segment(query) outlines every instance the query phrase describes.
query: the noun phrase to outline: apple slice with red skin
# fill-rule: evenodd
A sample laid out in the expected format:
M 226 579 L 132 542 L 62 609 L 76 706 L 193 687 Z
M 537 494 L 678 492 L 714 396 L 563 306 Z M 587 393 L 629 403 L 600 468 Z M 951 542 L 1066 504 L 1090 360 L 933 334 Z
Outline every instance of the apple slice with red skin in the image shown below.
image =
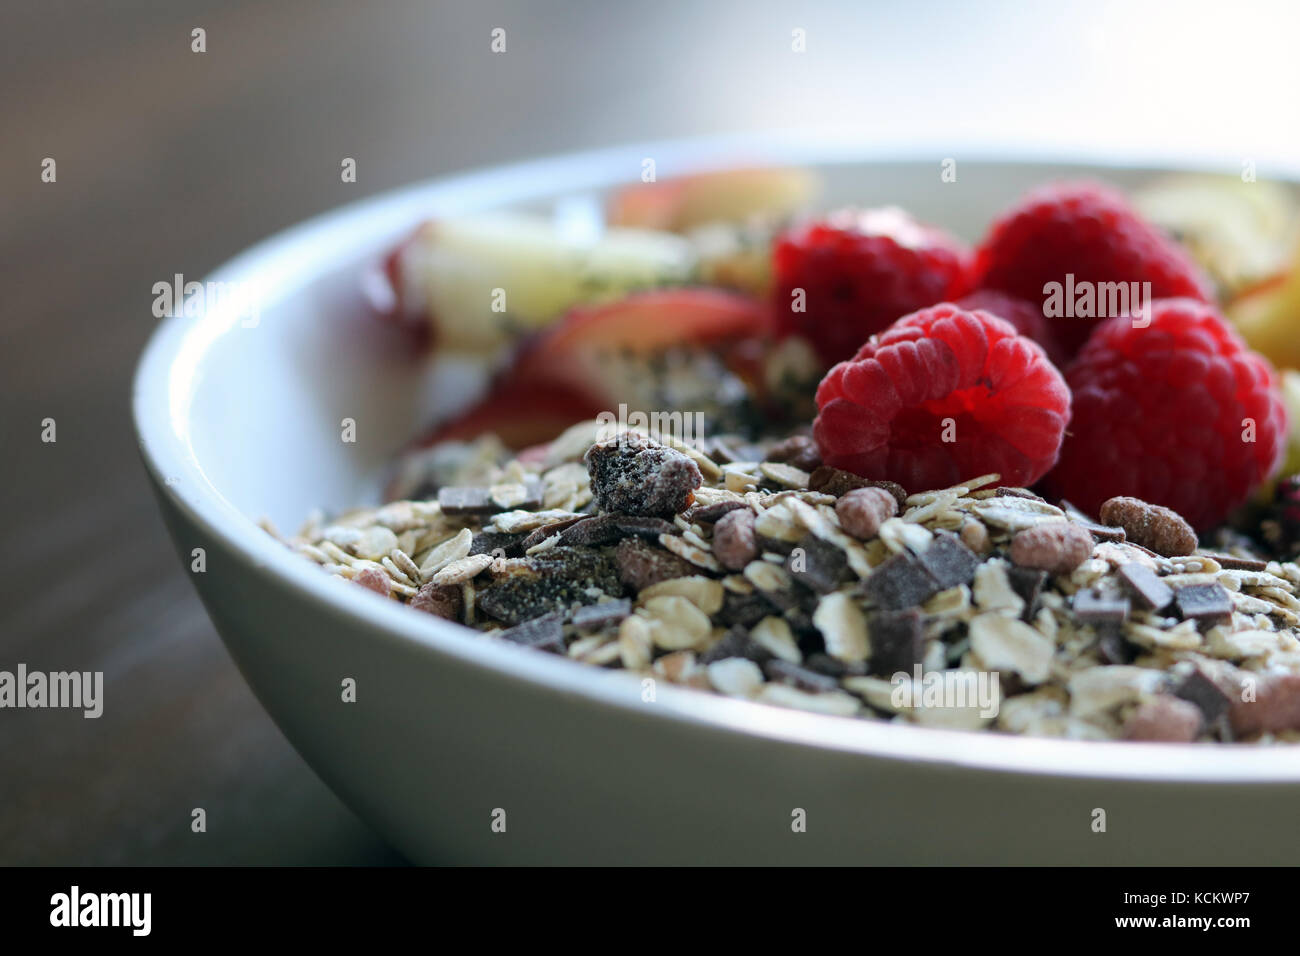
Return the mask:
M 567 426 L 618 408 L 617 386 L 601 375 L 602 355 L 612 352 L 648 357 L 674 347 L 686 346 L 712 350 L 727 360 L 734 357 L 735 372 L 746 378 L 753 365 L 753 341 L 767 336 L 771 326 L 766 304 L 737 294 L 706 288 L 688 288 L 641 292 L 611 304 L 571 310 L 560 323 L 524 344 L 510 366 L 499 375 L 486 397 L 463 414 L 437 426 L 415 443 L 418 448 L 449 440 L 467 440 L 492 431 L 510 448 L 519 449 L 551 440 Z
M 729 169 L 690 175 L 654 182 L 632 184 L 616 191 L 609 201 L 608 220 L 613 225 L 684 232 L 705 224 L 721 222 L 741 222 L 754 216 L 784 217 L 806 205 L 816 191 L 816 180 L 812 174 L 802 169 L 771 167 Z

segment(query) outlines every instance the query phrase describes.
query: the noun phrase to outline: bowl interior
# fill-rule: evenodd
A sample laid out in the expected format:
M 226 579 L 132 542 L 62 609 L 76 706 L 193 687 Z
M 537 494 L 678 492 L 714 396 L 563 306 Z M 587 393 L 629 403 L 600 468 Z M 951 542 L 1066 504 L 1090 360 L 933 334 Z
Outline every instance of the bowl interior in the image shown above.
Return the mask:
M 544 211 L 598 199 L 606 189 L 638 178 L 642 156 L 656 155 L 660 175 L 748 162 L 798 163 L 820 169 L 825 185 L 818 204 L 898 205 L 971 241 L 1025 188 L 1051 178 L 1089 176 L 1131 188 L 1161 170 L 1046 162 L 963 161 L 955 183 L 940 179 L 940 159 L 865 158 L 860 145 L 698 143 L 654 148 L 637 147 L 536 162 L 400 190 L 312 220 L 248 250 L 212 275 L 210 283 L 245 284 L 254 291 L 257 313 L 212 303 L 202 316 L 166 318 L 145 353 L 136 380 L 135 411 L 144 457 L 156 480 L 191 518 L 228 540 L 264 572 L 336 606 L 340 613 L 379 622 L 399 639 L 423 641 L 431 652 L 467 657 L 520 679 L 541 680 L 617 703 L 606 676 L 583 665 L 464 639 L 463 634 L 352 588 L 326 587 L 327 577 L 278 545 L 254 523 L 263 517 L 292 532 L 314 507 L 331 511 L 375 502 L 390 456 L 432 418 L 465 403 L 482 384 L 483 370 L 463 362 L 419 360 L 367 315 L 366 278 L 388 248 L 426 217 L 508 207 Z M 902 727 L 791 712 L 667 688 L 665 714 L 818 745 L 1019 771 L 1215 780 L 1266 779 L 1300 780 L 1300 747 L 1290 755 L 1257 753 L 1254 748 L 1217 748 L 1211 762 L 1204 748 L 1060 742 Z M 354 423 L 354 441 L 344 441 L 345 419 Z

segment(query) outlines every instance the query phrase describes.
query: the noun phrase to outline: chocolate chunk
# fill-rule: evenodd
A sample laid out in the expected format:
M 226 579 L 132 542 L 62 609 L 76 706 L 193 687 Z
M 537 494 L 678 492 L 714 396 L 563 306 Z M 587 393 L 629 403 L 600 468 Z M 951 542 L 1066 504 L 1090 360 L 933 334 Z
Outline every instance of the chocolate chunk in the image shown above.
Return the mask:
M 1114 665 L 1128 665 L 1135 657 L 1134 649 L 1129 642 L 1125 640 L 1117 628 L 1111 627 L 1104 627 L 1098 639 L 1097 647 L 1099 655 L 1104 663 Z
M 890 481 L 865 479 L 850 472 L 823 465 L 812 472 L 809 481 L 809 489 L 837 497 L 857 488 L 874 487 L 882 488 L 895 497 L 901 510 L 905 505 L 908 494 L 902 486 Z
M 716 661 L 735 657 L 748 659 L 760 665 L 773 657 L 772 653 L 754 640 L 750 635 L 746 627 L 739 625 L 734 625 L 717 642 L 698 656 L 698 661 L 703 664 L 708 664 Z
M 1240 557 L 1232 555 L 1215 553 L 1207 553 L 1202 556 L 1210 558 L 1218 562 L 1223 569 L 1263 572 L 1267 570 L 1268 562 L 1256 559 Z
M 484 554 L 500 554 L 506 558 L 522 556 L 524 549 L 520 546 L 526 535 L 494 531 L 482 531 L 473 535 L 469 555 Z
M 908 552 L 899 552 L 874 569 L 861 585 L 861 591 L 879 610 L 902 610 L 920 605 L 941 590 L 928 573 Z
M 561 532 L 559 545 L 580 546 L 598 546 L 612 543 L 626 537 L 615 523 L 612 515 L 600 515 L 575 522 Z
M 937 533 L 930 545 L 917 556 L 917 561 L 933 580 L 940 591 L 971 582 L 980 563 L 979 558 L 952 533 L 942 531 Z
M 453 487 L 442 487 L 438 493 L 438 501 L 444 514 L 451 515 L 484 515 L 497 513 L 502 510 L 492 499 L 490 491 L 487 487 Z
M 576 629 L 593 631 L 601 629 L 610 624 L 620 623 L 631 614 L 632 606 L 629 599 L 618 599 L 584 606 L 577 609 L 572 615 L 572 624 Z
M 1136 562 L 1131 562 L 1118 567 L 1118 575 L 1127 592 L 1131 595 L 1140 607 L 1153 611 L 1161 611 L 1173 601 L 1174 591 L 1150 569 Z
M 1130 602 L 1128 598 L 1114 594 L 1102 593 L 1092 589 L 1084 589 L 1075 594 L 1072 603 L 1074 614 L 1081 623 L 1103 626 L 1118 626 L 1126 621 L 1130 612 Z
M 769 680 L 790 685 L 798 689 L 812 693 L 821 693 L 837 689 L 839 684 L 837 679 L 775 657 L 764 664 L 763 669 Z
M 509 624 L 517 624 L 552 611 L 566 610 L 574 604 L 592 604 L 601 593 L 618 596 L 622 590 L 614 565 L 604 553 L 588 549 L 557 546 L 529 557 L 501 562 L 503 567 L 492 566 L 487 569 L 488 581 L 478 592 L 478 605 L 486 613 Z
M 566 518 L 535 529 L 524 537 L 519 546 L 520 553 L 524 553 L 538 544 L 551 537 L 580 522 L 587 520 L 587 516 L 575 516 L 577 517 Z
M 686 516 L 691 522 L 708 523 L 714 523 L 731 511 L 748 507 L 743 501 L 722 501 L 711 505 L 695 507 Z
M 1231 617 L 1233 606 L 1229 593 L 1219 583 L 1182 586 L 1174 592 L 1174 599 L 1178 612 L 1184 619 L 1196 620 L 1199 629 L 1206 629 L 1220 623 L 1228 621 Z
M 878 611 L 869 615 L 867 624 L 871 650 L 869 661 L 869 672 L 879 676 L 888 676 L 902 671 L 911 675 L 914 665 L 923 660 L 925 637 L 922 615 L 919 610 L 913 608 L 902 611 Z
M 1040 595 L 1048 576 L 1046 571 L 1012 565 L 1007 570 L 1008 581 L 1015 592 L 1024 602 L 1023 620 L 1030 622 L 1037 612 Z
M 635 537 L 628 537 L 620 541 L 613 551 L 613 558 L 619 580 L 630 590 L 638 592 L 662 581 L 697 574 L 697 569 L 683 558 Z
M 615 526 L 626 535 L 636 536 L 651 541 L 657 541 L 661 534 L 678 534 L 678 527 L 670 521 L 654 517 L 616 514 L 610 516 Z
M 701 471 L 692 458 L 651 440 L 627 435 L 590 446 L 585 457 L 595 503 L 601 511 L 669 518 L 687 509 L 693 501 L 694 492 L 702 483 Z
M 766 456 L 766 461 L 786 463 L 810 473 L 822 465 L 820 454 L 814 439 L 810 435 L 797 434 L 779 442 L 770 449 Z
M 552 612 L 526 621 L 508 629 L 499 632 L 498 636 L 503 639 L 539 650 L 549 651 L 555 653 L 563 653 L 565 649 L 563 626 L 563 615 L 558 612 Z
M 1213 724 L 1228 712 L 1231 702 L 1228 696 L 1198 668 L 1193 670 L 1178 684 L 1174 687 L 1173 692 L 1175 696 L 1192 703 L 1200 709 L 1207 725 Z
M 846 662 L 821 651 L 813 651 L 804 659 L 803 666 L 810 670 L 838 679 L 845 676 L 862 676 L 867 674 L 867 668 L 865 662 Z
M 829 593 L 852 577 L 846 554 L 839 548 L 808 533 L 800 540 L 787 559 L 785 567 L 795 581 L 821 594 Z
M 737 594 L 727 590 L 724 595 L 723 606 L 715 616 L 716 620 L 724 626 L 731 627 L 737 625 L 751 627 L 774 612 L 777 608 L 758 591 L 748 594 Z

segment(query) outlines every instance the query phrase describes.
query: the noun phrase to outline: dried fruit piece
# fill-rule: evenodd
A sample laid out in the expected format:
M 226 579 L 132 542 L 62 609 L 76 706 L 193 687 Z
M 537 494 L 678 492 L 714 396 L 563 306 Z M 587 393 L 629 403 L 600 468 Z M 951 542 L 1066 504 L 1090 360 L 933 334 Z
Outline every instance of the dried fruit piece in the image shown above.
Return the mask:
M 626 435 L 593 445 L 586 453 L 585 460 L 591 480 L 591 488 L 597 505 L 602 511 L 669 518 L 688 509 L 693 499 L 693 492 L 703 483 L 699 466 L 689 457 L 654 441 L 632 435 Z

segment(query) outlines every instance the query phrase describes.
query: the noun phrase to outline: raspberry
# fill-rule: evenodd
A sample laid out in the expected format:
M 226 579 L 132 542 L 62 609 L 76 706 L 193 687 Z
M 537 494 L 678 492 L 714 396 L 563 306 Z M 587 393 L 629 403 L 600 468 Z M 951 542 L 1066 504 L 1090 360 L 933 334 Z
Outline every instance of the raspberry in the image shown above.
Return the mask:
M 775 242 L 773 260 L 776 325 L 779 336 L 798 335 L 809 341 L 827 366 L 850 357 L 870 336 L 885 329 L 899 317 L 923 307 L 960 296 L 966 289 L 970 253 L 958 240 L 941 230 L 919 224 L 899 208 L 839 211 L 824 219 L 797 226 L 780 235 Z M 795 311 L 796 290 L 803 290 L 803 311 Z
M 1064 364 L 1066 357 L 1043 314 L 1043 309 L 1034 303 L 997 290 L 983 288 L 957 300 L 957 304 L 967 310 L 983 310 L 1004 319 L 1012 324 L 1020 334 L 1024 335 L 1039 343 L 1053 363 L 1060 367 Z
M 868 477 L 893 480 L 912 491 L 942 488 L 987 472 L 997 472 L 1005 485 L 1024 486 L 1038 480 L 1055 463 L 1069 413 L 1070 399 L 1064 380 L 1039 346 L 1017 332 L 1008 322 L 982 311 L 970 312 L 946 302 L 902 318 L 882 334 L 869 340 L 850 361 L 837 364 L 821 382 L 816 396 L 819 412 L 813 431 L 826 464 Z
M 1101 324 L 1066 373 L 1074 398 L 1074 414 L 1058 465 L 1047 478 L 1049 491 L 1094 514 L 1113 496 L 1130 496 L 1179 512 L 1195 530 L 1206 530 L 1222 520 L 1276 468 L 1284 451 L 1287 418 L 1271 368 L 1263 358 L 1250 351 L 1212 306 L 1188 298 L 1153 302 L 1149 326 L 1136 328 L 1132 319 L 1118 317 Z
M 1033 190 L 994 223 L 975 257 L 972 277 L 977 288 L 999 289 L 1037 304 L 1045 301 L 1045 284 L 1053 282 L 1065 284 L 1070 273 L 1077 288 L 1080 282 L 1099 283 L 1151 282 L 1150 298 L 1189 297 L 1212 302 L 1211 285 L 1192 260 L 1173 240 L 1139 216 L 1120 192 L 1095 182 L 1052 183 Z M 1084 317 L 1054 317 L 1046 320 L 1068 356 L 1076 353 L 1101 319 Z

